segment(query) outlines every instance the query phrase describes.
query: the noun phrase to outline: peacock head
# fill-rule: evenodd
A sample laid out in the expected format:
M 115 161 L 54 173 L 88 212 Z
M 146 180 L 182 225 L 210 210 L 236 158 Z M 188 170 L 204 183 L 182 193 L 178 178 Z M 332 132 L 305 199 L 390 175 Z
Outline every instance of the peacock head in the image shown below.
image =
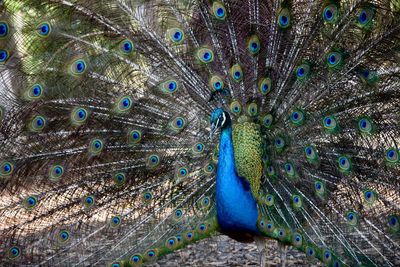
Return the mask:
M 211 127 L 210 134 L 210 139 L 214 133 L 220 128 L 222 129 L 229 125 L 230 125 L 231 121 L 229 113 L 220 108 L 217 108 L 212 112 L 210 120 Z

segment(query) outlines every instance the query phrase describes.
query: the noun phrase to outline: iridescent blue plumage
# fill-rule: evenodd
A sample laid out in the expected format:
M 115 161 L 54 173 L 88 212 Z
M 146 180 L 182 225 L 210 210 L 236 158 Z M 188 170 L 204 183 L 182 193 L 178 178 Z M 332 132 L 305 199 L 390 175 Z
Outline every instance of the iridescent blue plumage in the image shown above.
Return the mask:
M 224 113 L 222 109 L 216 109 L 211 116 L 211 121 L 217 125 L 220 124 L 221 130 L 219 145 L 219 151 L 216 184 L 216 199 L 217 215 L 218 221 L 221 231 L 237 239 L 244 239 L 250 235 L 256 235 L 260 234 L 257 225 L 258 213 L 256 201 L 252 195 L 249 183 L 244 179 L 238 176 L 235 164 L 234 151 L 232 136 L 232 126 L 229 114 Z

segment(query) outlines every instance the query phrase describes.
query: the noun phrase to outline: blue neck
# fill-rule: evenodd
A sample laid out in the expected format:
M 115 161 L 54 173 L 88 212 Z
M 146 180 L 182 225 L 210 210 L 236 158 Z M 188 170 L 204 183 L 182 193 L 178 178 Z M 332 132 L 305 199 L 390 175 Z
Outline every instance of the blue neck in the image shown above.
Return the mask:
M 248 183 L 237 175 L 235 164 L 233 143 L 232 138 L 232 128 L 230 124 L 222 130 L 220 138 L 217 174 L 217 185 L 216 198 L 217 214 L 218 222 L 222 232 L 229 234 L 230 233 L 244 233 L 253 235 L 259 233 L 257 226 L 258 212 L 256 202 L 253 197 Z

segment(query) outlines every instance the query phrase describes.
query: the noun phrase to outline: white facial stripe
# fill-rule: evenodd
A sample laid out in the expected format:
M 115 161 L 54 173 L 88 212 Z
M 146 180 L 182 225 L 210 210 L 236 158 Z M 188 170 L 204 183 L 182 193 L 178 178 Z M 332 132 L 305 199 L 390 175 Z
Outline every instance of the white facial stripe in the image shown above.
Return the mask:
M 226 119 L 226 117 L 225 112 L 221 113 L 223 114 L 223 120 L 221 124 L 222 127 L 225 123 Z

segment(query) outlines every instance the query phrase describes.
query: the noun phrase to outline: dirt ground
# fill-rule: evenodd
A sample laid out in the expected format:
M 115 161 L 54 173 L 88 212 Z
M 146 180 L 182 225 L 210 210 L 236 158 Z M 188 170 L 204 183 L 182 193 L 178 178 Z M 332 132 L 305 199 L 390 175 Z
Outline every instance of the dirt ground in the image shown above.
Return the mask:
M 189 246 L 172 254 L 167 255 L 149 266 L 156 267 L 198 267 L 219 266 L 228 267 L 251 266 L 259 266 L 260 254 L 255 243 L 245 244 L 237 242 L 225 236 L 216 236 Z M 314 267 L 323 266 L 317 263 L 310 264 L 307 260 L 304 254 L 293 249 L 288 249 L 286 267 L 293 266 L 300 267 L 310 266 Z M 277 244 L 273 241 L 269 241 L 267 245 L 268 250 L 267 255 L 267 263 L 270 267 L 281 266 L 280 259 L 280 253 Z

